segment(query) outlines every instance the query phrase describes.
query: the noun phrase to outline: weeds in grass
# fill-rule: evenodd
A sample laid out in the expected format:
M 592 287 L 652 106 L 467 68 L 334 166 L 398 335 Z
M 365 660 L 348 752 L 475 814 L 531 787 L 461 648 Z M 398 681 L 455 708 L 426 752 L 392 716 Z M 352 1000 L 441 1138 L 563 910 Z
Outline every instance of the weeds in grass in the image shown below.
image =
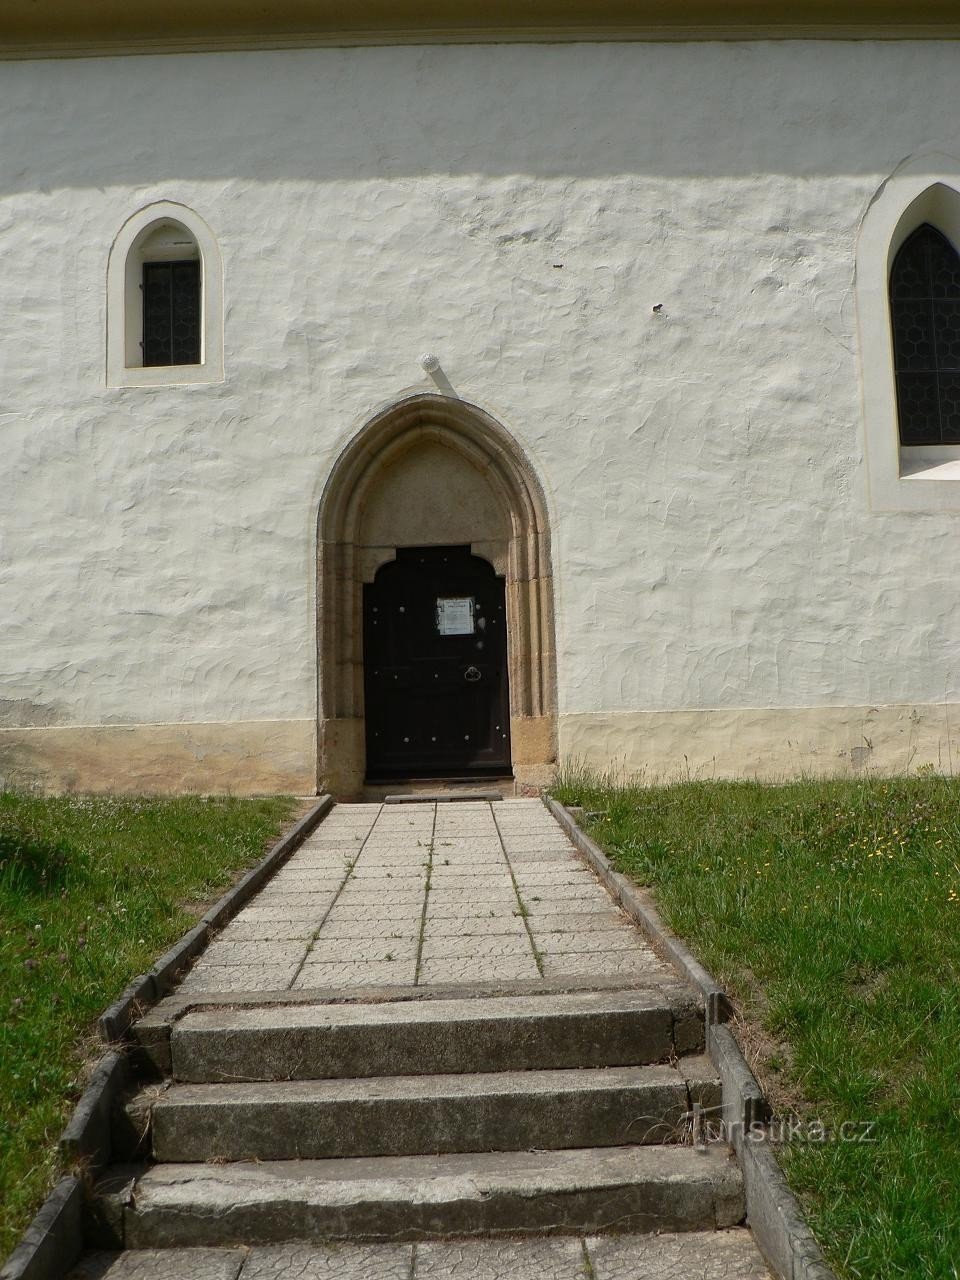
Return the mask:
M 689 782 L 650 788 L 567 770 L 555 791 L 561 802 L 583 806 L 588 827 L 620 870 L 654 889 L 663 915 L 738 1000 L 756 1031 L 757 1063 L 776 1102 L 816 1115 L 834 1132 L 845 1122 L 875 1121 L 875 1143 L 790 1143 L 781 1151 L 784 1165 L 838 1274 L 859 1280 L 956 1280 L 960 1234 L 960 783 L 940 777 L 801 782 L 772 786 L 757 783 Z
M 295 804 L 283 798 L 249 800 L 190 798 L 167 800 L 81 796 L 53 798 L 0 792 L 0 1257 L 10 1250 L 59 1170 L 55 1143 L 82 1082 L 84 1066 L 82 1040 L 100 1011 L 195 919 L 181 904 L 210 898 L 227 886 L 234 874 L 258 857 Z

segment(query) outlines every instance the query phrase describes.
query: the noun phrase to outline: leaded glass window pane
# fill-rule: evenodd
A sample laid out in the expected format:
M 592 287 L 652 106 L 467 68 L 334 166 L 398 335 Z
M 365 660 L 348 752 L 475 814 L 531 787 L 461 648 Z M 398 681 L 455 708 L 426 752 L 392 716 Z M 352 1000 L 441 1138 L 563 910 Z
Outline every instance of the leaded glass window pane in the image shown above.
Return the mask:
M 200 262 L 195 260 L 145 263 L 143 269 L 143 366 L 200 364 Z
M 932 226 L 925 223 L 906 240 L 896 256 L 890 278 L 890 291 L 901 444 L 906 445 L 960 443 L 960 257 L 946 238 Z

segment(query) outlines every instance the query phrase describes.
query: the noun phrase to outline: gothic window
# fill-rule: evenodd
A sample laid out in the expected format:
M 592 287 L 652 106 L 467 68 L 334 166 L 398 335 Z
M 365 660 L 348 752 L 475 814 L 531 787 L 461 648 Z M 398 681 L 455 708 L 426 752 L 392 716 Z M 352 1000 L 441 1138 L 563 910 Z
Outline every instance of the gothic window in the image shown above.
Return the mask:
M 929 223 L 924 223 L 906 239 L 895 257 L 890 277 L 890 296 L 900 441 L 902 446 L 960 444 L 960 257 L 945 236 Z

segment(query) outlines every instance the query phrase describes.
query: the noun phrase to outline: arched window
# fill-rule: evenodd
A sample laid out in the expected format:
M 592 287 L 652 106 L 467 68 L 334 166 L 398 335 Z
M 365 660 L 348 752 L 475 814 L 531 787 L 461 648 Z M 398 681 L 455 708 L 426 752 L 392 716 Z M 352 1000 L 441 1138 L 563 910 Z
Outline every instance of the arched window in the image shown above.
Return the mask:
M 202 274 L 198 245 L 186 228 L 176 222 L 164 222 L 146 232 L 134 251 L 133 272 L 140 275 L 139 285 L 142 295 L 140 353 L 142 366 L 196 365 L 201 363 Z
M 928 222 L 911 233 L 898 250 L 893 263 L 889 281 L 900 441 L 903 446 L 960 444 L 960 256 L 944 235 Z
M 187 207 L 164 201 L 144 208 L 127 220 L 112 247 L 108 267 L 107 376 L 110 385 L 128 386 L 220 381 L 223 376 L 222 279 L 219 249 L 208 225 Z

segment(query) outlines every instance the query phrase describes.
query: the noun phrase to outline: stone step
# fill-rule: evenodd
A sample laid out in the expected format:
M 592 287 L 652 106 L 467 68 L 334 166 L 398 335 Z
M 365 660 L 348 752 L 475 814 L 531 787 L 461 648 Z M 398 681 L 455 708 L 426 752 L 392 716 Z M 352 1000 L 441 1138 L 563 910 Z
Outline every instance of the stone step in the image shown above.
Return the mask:
M 169 1037 L 173 1078 L 195 1083 L 264 1080 L 341 1078 L 386 1074 L 395 1075 L 628 1065 L 661 1061 L 673 1055 L 701 1052 L 703 1044 L 702 1012 L 687 995 L 675 988 L 431 1000 L 421 999 L 380 1003 L 319 1003 L 195 1009 L 173 1022 Z
M 464 1280 L 464 1276 L 524 1280 L 582 1280 L 588 1275 L 636 1280 L 663 1280 L 666 1276 L 703 1280 L 768 1280 L 771 1274 L 746 1228 L 734 1228 L 723 1231 L 695 1231 L 657 1235 L 619 1234 L 586 1238 L 574 1235 L 520 1239 L 442 1240 L 419 1243 L 383 1243 L 377 1244 L 301 1242 L 222 1249 L 176 1249 L 89 1253 L 65 1280 L 264 1280 L 282 1277 L 376 1280 Z
M 691 1100 L 686 1077 L 672 1065 L 448 1075 L 385 1077 L 341 1080 L 172 1085 L 151 1105 L 153 1158 L 168 1162 L 310 1159 L 644 1144 L 676 1140 L 688 1128 Z M 697 1102 L 712 1082 L 700 1079 Z M 142 1114 L 145 1098 L 136 1099 L 132 1108 Z
M 317 1239 L 368 1241 L 412 1240 L 449 1235 L 631 1231 L 642 1232 L 708 1230 L 733 1226 L 743 1221 L 744 1203 L 741 1173 L 726 1147 L 698 1151 L 684 1146 L 636 1146 L 556 1151 L 222 1164 L 159 1164 L 140 1174 L 119 1170 L 99 1185 L 98 1208 L 101 1223 L 113 1223 L 119 1245 L 131 1249 L 265 1243 Z

